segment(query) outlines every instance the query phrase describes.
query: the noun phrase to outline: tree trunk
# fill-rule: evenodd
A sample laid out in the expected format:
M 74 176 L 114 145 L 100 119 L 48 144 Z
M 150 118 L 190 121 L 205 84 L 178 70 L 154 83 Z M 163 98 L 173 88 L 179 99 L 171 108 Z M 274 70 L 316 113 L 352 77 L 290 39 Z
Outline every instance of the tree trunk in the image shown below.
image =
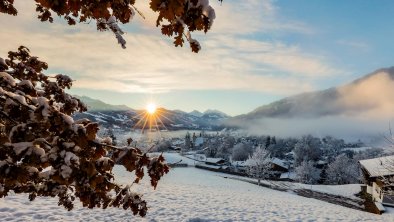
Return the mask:
M 261 179 L 259 177 L 258 179 L 258 186 L 260 186 L 260 183 Z

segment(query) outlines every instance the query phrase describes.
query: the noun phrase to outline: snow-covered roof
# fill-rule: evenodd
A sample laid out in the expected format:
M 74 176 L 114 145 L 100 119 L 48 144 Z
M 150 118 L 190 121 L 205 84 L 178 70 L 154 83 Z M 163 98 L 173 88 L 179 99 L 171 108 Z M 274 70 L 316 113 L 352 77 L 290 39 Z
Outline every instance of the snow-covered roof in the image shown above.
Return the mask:
M 232 164 L 234 166 L 241 167 L 245 167 L 249 165 L 247 162 L 248 161 L 233 161 Z
M 205 162 L 214 163 L 218 163 L 222 161 L 226 161 L 224 159 L 220 158 L 206 158 Z
M 318 160 L 320 161 L 315 162 L 320 165 L 324 165 L 328 163 L 327 161 L 323 160 Z
M 212 169 L 226 169 L 229 167 L 225 167 L 216 165 L 211 165 L 200 163 L 196 163 L 196 166 L 200 166 Z
M 370 175 L 370 177 L 374 177 L 385 176 L 394 175 L 394 154 L 393 156 L 389 156 L 371 159 L 364 160 L 360 160 L 359 162 L 364 169 L 367 170 Z
M 184 141 L 179 139 L 175 139 L 177 140 L 173 140 L 172 143 L 174 145 L 179 145 L 184 144 Z
M 287 165 L 285 160 L 282 160 L 277 158 L 273 158 L 271 161 L 271 163 L 275 164 L 284 168 L 287 169 L 290 167 Z
M 294 180 L 297 176 L 298 175 L 294 172 L 284 172 L 286 173 L 282 173 L 280 176 L 280 179 L 292 179 Z
M 380 203 L 378 202 L 374 202 L 375 206 L 377 207 L 379 211 L 384 212 L 385 211 L 385 207 Z

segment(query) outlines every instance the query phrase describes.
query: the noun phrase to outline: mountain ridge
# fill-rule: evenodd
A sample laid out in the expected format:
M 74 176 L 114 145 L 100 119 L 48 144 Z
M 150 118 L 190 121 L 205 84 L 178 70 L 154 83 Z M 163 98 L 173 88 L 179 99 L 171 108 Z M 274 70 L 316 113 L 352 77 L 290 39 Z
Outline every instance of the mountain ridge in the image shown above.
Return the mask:
M 346 94 L 354 94 L 354 97 L 358 97 L 357 92 L 363 90 L 367 92 L 372 86 L 377 85 L 374 89 L 380 85 L 384 85 L 384 80 L 394 82 L 394 67 L 380 68 L 369 74 L 363 76 L 347 84 L 322 90 L 311 92 L 302 93 L 284 98 L 265 105 L 260 106 L 248 113 L 233 117 L 234 120 L 245 119 L 274 118 L 312 117 L 326 116 L 343 114 L 347 112 L 356 111 L 359 109 L 362 111 L 372 107 L 369 107 L 360 103 L 359 106 L 348 106 L 342 99 L 350 96 Z M 389 87 L 386 91 L 393 92 Z M 387 75 L 388 79 L 384 79 Z M 376 93 L 375 91 L 370 93 Z

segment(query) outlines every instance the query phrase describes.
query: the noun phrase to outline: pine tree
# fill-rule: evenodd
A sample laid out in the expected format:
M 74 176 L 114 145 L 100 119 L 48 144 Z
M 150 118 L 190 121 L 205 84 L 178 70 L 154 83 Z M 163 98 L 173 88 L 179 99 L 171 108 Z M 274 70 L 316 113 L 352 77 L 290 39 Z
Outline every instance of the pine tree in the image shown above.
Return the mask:
M 269 136 L 267 136 L 265 146 L 266 148 L 270 146 L 271 144 L 271 137 Z

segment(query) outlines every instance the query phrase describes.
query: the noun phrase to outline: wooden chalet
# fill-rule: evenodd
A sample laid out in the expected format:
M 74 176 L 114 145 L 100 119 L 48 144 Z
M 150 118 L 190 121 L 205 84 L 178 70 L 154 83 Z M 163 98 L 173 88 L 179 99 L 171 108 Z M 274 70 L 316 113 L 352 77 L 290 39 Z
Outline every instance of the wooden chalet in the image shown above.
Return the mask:
M 371 195 L 374 202 L 378 204 L 375 205 L 383 205 L 390 206 L 394 207 L 394 154 L 393 156 L 389 156 L 371 159 L 363 160 L 359 161 L 362 171 L 366 185 L 364 187 L 364 191 Z

